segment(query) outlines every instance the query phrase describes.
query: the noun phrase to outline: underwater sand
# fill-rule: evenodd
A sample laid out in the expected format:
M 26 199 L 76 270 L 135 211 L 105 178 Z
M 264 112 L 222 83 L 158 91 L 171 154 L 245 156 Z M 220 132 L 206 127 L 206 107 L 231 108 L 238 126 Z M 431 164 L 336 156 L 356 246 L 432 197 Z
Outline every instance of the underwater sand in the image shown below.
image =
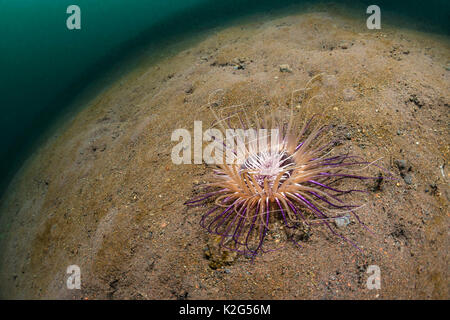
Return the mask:
M 382 25 L 381 31 L 367 30 L 364 20 L 342 15 L 342 9 L 316 8 L 306 12 L 251 17 L 211 31 L 162 52 L 158 59 L 151 55 L 131 72 L 111 84 L 59 129 L 32 156 L 16 176 L 2 200 L 0 210 L 0 294 L 1 298 L 122 299 L 390 299 L 449 298 L 448 255 L 448 238 L 449 82 L 450 42 L 446 37 Z M 398 180 L 384 182 L 372 194 L 359 198 L 367 204 L 360 212 L 361 219 L 375 234 L 371 234 L 355 221 L 339 231 L 363 248 L 364 254 L 320 227 L 313 228 L 309 238 L 302 242 L 303 249 L 287 242 L 284 249 L 258 256 L 253 263 L 247 257 L 221 253 L 215 240 L 198 225 L 205 208 L 188 208 L 182 203 L 194 195 L 194 187 L 205 180 L 210 169 L 207 165 L 174 165 L 171 160 L 171 132 L 179 127 L 192 130 L 194 119 L 212 124 L 213 116 L 205 106 L 211 93 L 224 89 L 217 109 L 241 103 L 248 113 L 265 104 L 273 110 L 280 105 L 295 109 L 298 103 L 290 104 L 292 91 L 305 86 L 309 79 L 321 73 L 320 92 L 327 94 L 310 108 L 315 111 L 326 110 L 328 123 L 336 125 L 337 134 L 345 140 L 345 149 L 371 160 L 382 158 L 378 163 L 393 173 Z M 66 289 L 66 267 L 74 264 L 81 267 L 82 290 Z M 366 286 L 368 265 L 378 265 L 381 270 L 381 290 L 369 290 Z M 280 72 L 280 64 L 288 64 L 293 72 Z M 406 167 L 400 171 L 395 160 L 406 160 Z

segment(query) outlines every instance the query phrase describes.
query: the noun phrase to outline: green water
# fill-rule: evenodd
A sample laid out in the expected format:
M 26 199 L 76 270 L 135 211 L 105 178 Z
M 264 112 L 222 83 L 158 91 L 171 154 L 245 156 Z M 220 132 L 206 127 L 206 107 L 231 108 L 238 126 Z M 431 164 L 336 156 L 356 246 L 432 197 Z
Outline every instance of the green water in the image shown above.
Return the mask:
M 228 19 L 255 12 L 265 12 L 292 4 L 306 2 L 297 0 L 226 0 L 222 1 L 198 0 L 0 0 L 0 104 L 1 108 L 0 127 L 2 138 L 0 144 L 0 192 L 5 189 L 11 178 L 32 150 L 42 133 L 66 112 L 73 101 L 104 73 L 113 69 L 121 62 L 138 50 L 163 41 L 170 41 L 171 37 L 185 33 L 194 33 L 222 23 Z M 355 5 L 363 8 L 375 3 L 382 8 L 382 18 L 387 11 L 402 14 L 412 21 L 411 27 L 424 26 L 432 31 L 447 34 L 450 29 L 450 1 L 444 0 L 422 1 L 360 1 Z M 66 12 L 67 7 L 74 4 L 81 8 L 81 30 L 67 30 L 66 19 L 70 16 Z M 367 16 L 362 8 L 361 17 L 363 24 Z M 335 1 L 353 5 L 356 1 Z

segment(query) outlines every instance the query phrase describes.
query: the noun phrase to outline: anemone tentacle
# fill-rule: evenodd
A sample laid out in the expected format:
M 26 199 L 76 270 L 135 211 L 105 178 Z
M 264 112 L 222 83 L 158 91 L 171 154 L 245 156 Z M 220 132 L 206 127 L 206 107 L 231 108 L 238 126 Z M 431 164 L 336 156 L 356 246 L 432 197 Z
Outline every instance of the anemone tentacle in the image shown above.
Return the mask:
M 363 206 L 344 201 L 344 196 L 356 193 L 367 193 L 368 191 L 355 188 L 344 188 L 338 185 L 344 180 L 366 180 L 383 179 L 382 176 L 367 176 L 353 173 L 372 167 L 383 169 L 372 162 L 365 161 L 362 157 L 348 154 L 334 154 L 334 148 L 339 140 L 330 138 L 331 126 L 318 123 L 313 125 L 319 116 L 315 115 L 310 118 L 301 126 L 297 127 L 297 123 L 291 113 L 289 120 L 277 119 L 273 114 L 263 119 L 254 119 L 258 130 L 271 128 L 270 133 L 253 135 L 247 142 L 242 135 L 236 134 L 229 140 L 218 141 L 223 148 L 221 155 L 229 154 L 234 161 L 225 161 L 212 170 L 212 177 L 210 182 L 206 184 L 208 192 L 200 195 L 184 204 L 192 206 L 207 203 L 214 199 L 214 206 L 201 217 L 200 225 L 210 233 L 221 237 L 221 246 L 254 257 L 260 252 L 268 252 L 263 246 L 268 233 L 272 231 L 273 221 L 279 221 L 287 230 L 298 231 L 302 224 L 309 227 L 317 222 L 325 226 L 335 235 L 360 250 L 354 242 L 337 232 L 329 222 L 349 212 L 365 228 L 371 232 L 355 212 Z M 230 117 L 216 120 L 222 125 L 223 132 L 232 128 Z M 248 118 L 238 117 L 240 127 L 245 129 L 253 127 Z M 239 162 L 239 155 L 243 155 L 243 161 Z M 293 237 L 294 244 L 301 246 Z

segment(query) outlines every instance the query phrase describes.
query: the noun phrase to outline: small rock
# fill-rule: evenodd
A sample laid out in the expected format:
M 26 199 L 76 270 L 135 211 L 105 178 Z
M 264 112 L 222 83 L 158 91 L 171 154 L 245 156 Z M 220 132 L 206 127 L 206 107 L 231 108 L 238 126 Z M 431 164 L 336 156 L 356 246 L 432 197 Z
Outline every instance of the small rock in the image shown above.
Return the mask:
M 236 58 L 232 61 L 234 65 L 233 68 L 236 70 L 241 70 L 245 69 L 245 59 L 240 58 Z
M 283 64 L 279 66 L 280 70 L 280 72 L 287 72 L 292 73 L 292 70 L 288 64 Z
M 187 94 L 192 94 L 194 90 L 194 88 L 192 84 L 189 84 L 185 87 L 184 92 Z
M 409 101 L 413 103 L 420 108 L 422 108 L 424 106 L 424 102 L 420 100 L 417 96 L 418 95 L 412 94 L 409 99 Z
M 344 41 L 345 42 L 341 42 L 339 45 L 340 48 L 345 50 L 346 49 L 347 49 L 354 44 L 350 43 L 352 42 L 348 42 Z
M 226 274 L 230 274 L 231 272 L 231 270 L 227 268 L 225 268 L 224 271 Z
M 237 253 L 220 247 L 217 242 L 217 238 L 215 239 L 210 239 L 209 244 L 203 250 L 205 256 L 209 261 L 209 267 L 214 270 L 220 269 L 225 266 L 233 264 L 237 256 Z
M 342 217 L 336 218 L 334 220 L 335 225 L 340 228 L 347 226 L 350 222 L 350 216 L 348 213 Z
M 406 184 L 411 185 L 412 183 L 412 176 L 410 174 L 406 174 L 403 178 Z

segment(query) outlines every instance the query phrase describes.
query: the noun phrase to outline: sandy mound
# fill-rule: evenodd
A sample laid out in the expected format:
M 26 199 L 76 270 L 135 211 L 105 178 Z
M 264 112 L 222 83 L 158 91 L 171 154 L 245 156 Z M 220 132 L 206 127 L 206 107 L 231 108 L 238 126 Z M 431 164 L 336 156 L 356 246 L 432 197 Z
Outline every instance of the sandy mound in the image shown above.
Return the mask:
M 15 178 L 1 205 L 1 296 L 9 298 L 106 298 L 159 299 L 233 298 L 238 299 L 265 298 L 289 299 L 296 298 L 448 298 L 448 234 L 448 176 L 449 136 L 447 127 L 450 101 L 448 62 L 450 58 L 448 38 L 384 26 L 380 31 L 367 30 L 362 22 L 329 10 L 284 16 L 255 17 L 199 36 L 188 44 L 169 49 L 156 62 L 154 57 L 106 89 L 37 152 Z M 305 85 L 308 80 L 321 72 L 320 90 L 328 95 L 310 108 L 325 109 L 328 120 L 346 141 L 345 148 L 372 160 L 384 157 L 379 163 L 394 173 L 398 180 L 386 181 L 369 196 L 360 198 L 368 204 L 360 213 L 362 220 L 375 232 L 373 236 L 354 221 L 340 231 L 364 248 L 364 255 L 321 228 L 314 229 L 301 249 L 287 242 L 285 249 L 259 256 L 253 263 L 243 256 L 227 256 L 223 262 L 214 240 L 197 225 L 205 208 L 187 209 L 182 203 L 193 195 L 193 186 L 201 182 L 210 169 L 205 165 L 174 165 L 171 161 L 171 132 L 179 127 L 192 130 L 194 119 L 211 125 L 213 117 L 205 106 L 212 92 L 222 88 L 223 95 L 215 108 L 241 103 L 249 112 L 264 104 L 273 109 L 280 105 L 295 108 L 301 101 L 291 104 L 291 92 Z M 73 264 L 81 266 L 82 290 L 66 289 L 66 267 Z M 382 290 L 367 290 L 368 265 L 377 265 L 381 268 Z

